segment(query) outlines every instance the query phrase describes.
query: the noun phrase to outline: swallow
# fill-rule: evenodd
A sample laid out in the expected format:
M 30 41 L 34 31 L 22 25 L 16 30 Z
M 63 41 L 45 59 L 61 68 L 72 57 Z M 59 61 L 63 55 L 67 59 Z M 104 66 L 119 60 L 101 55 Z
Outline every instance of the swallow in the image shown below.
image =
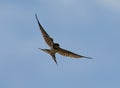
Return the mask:
M 35 14 L 36 19 L 40 30 L 44 39 L 46 43 L 50 48 L 51 49 L 44 49 L 38 48 L 41 50 L 49 54 L 49 56 L 50 54 L 52 58 L 57 65 L 58 65 L 55 54 L 57 53 L 63 56 L 65 56 L 73 58 L 84 58 L 93 59 L 90 57 L 88 57 L 77 54 L 72 52 L 68 50 L 66 50 L 60 47 L 61 46 L 57 43 L 54 43 L 53 38 L 52 39 L 44 29 L 40 23 L 38 19 L 37 14 Z

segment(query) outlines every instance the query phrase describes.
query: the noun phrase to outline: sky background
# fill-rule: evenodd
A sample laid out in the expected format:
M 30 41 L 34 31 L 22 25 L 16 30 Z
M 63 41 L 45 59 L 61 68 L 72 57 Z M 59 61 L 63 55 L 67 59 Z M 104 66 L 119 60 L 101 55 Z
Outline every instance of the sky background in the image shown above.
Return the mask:
M 120 88 L 120 0 L 0 0 L 0 88 Z M 58 63 L 58 67 L 54 62 L 49 55 L 37 49 L 40 48 L 49 48 L 45 43 L 39 30 L 38 25 L 35 18 L 35 14 L 36 12 L 41 23 L 50 36 L 54 38 L 55 42 L 60 43 L 61 47 L 82 55 L 93 57 L 93 59 L 72 59 L 58 55 L 56 55 Z

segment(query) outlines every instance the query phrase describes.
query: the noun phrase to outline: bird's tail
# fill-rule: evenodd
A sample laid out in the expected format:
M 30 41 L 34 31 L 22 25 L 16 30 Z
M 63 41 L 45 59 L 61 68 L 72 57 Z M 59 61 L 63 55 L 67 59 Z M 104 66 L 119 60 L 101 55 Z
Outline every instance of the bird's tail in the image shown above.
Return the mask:
M 49 49 L 45 49 L 37 48 L 39 49 L 49 54 L 50 54 L 50 50 Z
M 56 64 L 58 66 L 56 58 L 54 54 L 51 54 L 49 49 L 45 49 L 37 48 L 51 55 L 52 57 L 52 58 Z

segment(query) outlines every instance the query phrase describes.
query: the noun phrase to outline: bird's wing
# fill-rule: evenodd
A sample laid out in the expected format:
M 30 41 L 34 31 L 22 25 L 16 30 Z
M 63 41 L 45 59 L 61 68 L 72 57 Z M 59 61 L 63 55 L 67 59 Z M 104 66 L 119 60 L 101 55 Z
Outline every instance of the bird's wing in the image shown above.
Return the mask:
M 45 41 L 48 45 L 48 46 L 52 47 L 50 46 L 53 46 L 53 42 L 54 43 L 52 38 L 49 36 L 40 23 L 38 19 L 37 14 L 35 14 L 36 19 L 39 26 L 39 30 L 40 29 L 42 34 Z
M 75 58 L 86 58 L 91 59 L 91 57 L 87 57 L 73 53 L 73 52 L 60 48 L 57 53 L 64 56 Z

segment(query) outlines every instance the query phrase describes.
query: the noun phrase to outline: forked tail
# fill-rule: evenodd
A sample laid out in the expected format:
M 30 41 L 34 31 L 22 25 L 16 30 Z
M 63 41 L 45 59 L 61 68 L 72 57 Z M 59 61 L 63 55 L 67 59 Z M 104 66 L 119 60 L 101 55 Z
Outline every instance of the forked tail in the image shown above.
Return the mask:
M 56 58 L 54 54 L 50 54 L 50 50 L 49 49 L 45 49 L 37 48 L 51 55 L 52 57 L 52 58 L 56 64 L 58 66 Z
M 45 49 L 37 48 L 39 49 L 49 54 L 50 54 L 50 50 L 49 49 Z

